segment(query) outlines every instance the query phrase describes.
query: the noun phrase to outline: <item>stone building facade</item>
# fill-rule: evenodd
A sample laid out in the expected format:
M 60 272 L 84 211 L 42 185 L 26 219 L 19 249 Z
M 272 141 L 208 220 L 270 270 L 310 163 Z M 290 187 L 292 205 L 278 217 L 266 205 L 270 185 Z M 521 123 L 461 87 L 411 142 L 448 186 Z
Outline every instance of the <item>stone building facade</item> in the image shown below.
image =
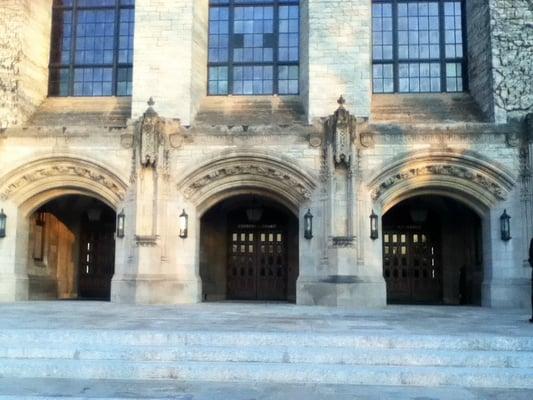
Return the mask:
M 401 8 L 400 0 L 323 0 L 230 2 L 234 13 L 240 7 L 298 7 L 298 41 L 297 90 L 289 95 L 208 95 L 211 79 L 212 7 L 224 7 L 228 1 L 144 0 L 126 1 L 134 14 L 132 60 L 131 88 L 122 96 L 101 96 L 94 88 L 91 96 L 67 92 L 57 96 L 52 84 L 57 70 L 77 67 L 52 64 L 52 55 L 60 45 L 55 35 L 66 37 L 66 24 L 58 34 L 52 0 L 3 0 L 0 10 L 0 206 L 7 221 L 4 238 L 0 238 L 0 301 L 60 298 L 108 298 L 119 303 L 187 303 L 228 300 L 278 300 L 310 305 L 379 307 L 391 302 L 412 303 L 476 304 L 491 307 L 527 307 L 529 296 L 527 246 L 533 231 L 533 8 L 529 0 L 407 1 L 416 7 L 439 6 L 442 25 L 447 7 L 457 3 L 463 50 L 462 91 L 424 93 L 377 93 L 375 49 L 378 43 L 376 10 L 383 4 Z M 73 0 L 58 3 L 81 18 L 84 7 L 107 5 L 108 1 Z M 502 232 L 502 217 L 510 216 L 510 232 Z

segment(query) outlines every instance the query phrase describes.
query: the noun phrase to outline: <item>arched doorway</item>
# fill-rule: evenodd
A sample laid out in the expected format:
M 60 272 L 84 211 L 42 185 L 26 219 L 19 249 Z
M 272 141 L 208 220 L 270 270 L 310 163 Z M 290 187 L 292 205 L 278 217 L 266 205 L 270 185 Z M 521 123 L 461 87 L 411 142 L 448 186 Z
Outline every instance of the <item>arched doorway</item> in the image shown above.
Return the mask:
M 387 211 L 383 217 L 383 273 L 387 286 L 387 299 L 389 303 L 442 304 L 481 304 L 481 288 L 483 280 L 482 235 L 481 218 L 471 209 L 462 203 L 449 197 L 434 195 L 421 195 L 403 200 Z
M 57 197 L 47 202 L 34 211 L 29 218 L 28 274 L 30 299 L 90 299 L 109 300 L 115 261 L 115 211 L 102 201 L 88 196 L 71 194 Z
M 238 195 L 220 202 L 204 213 L 201 219 L 200 248 L 200 275 L 202 279 L 203 299 L 208 301 L 227 300 L 296 301 L 296 280 L 298 276 L 298 220 L 289 209 L 280 203 L 265 197 L 250 195 Z

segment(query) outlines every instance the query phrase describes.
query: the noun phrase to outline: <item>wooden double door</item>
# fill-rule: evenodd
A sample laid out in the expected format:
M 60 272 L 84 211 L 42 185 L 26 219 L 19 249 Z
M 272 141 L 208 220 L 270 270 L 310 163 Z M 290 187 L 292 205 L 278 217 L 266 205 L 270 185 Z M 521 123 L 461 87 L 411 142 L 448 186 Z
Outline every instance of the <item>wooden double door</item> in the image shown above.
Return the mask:
M 227 270 L 227 298 L 235 300 L 276 300 L 283 301 L 287 300 L 288 270 L 288 260 L 287 235 L 286 230 L 276 225 L 246 225 L 235 225 L 229 232 L 228 242 L 229 244 Z
M 440 259 L 440 243 L 434 234 L 427 230 L 417 229 L 400 228 L 384 230 L 383 237 L 383 272 L 387 287 L 387 297 L 389 303 L 421 303 L 434 304 L 442 302 L 442 273 Z

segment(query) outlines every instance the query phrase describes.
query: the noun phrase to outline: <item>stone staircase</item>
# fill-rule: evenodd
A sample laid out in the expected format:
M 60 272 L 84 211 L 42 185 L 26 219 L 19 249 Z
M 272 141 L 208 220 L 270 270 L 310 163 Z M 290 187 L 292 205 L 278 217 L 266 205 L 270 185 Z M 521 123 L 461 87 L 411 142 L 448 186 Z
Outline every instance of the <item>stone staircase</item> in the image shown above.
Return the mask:
M 161 380 L 221 382 L 241 382 L 287 384 L 309 383 L 318 384 L 441 386 L 488 388 L 533 389 L 533 336 L 501 336 L 478 334 L 442 335 L 413 335 L 382 332 L 378 334 L 321 332 L 265 332 L 121 330 L 88 329 L 84 330 L 30 329 L 0 329 L 0 379 L 26 379 L 123 380 L 140 381 Z

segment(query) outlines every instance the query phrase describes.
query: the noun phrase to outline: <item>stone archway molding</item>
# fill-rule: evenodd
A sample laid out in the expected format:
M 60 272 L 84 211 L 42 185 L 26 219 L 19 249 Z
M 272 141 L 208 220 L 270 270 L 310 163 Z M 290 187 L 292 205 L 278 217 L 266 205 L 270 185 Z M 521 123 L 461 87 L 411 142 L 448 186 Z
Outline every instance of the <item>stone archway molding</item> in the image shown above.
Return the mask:
M 0 178 L 0 200 L 5 201 L 10 200 L 19 205 L 31 198 L 44 192 L 54 190 L 62 190 L 80 189 L 84 192 L 98 196 L 114 208 L 125 198 L 127 187 L 126 181 L 112 172 L 110 168 L 86 159 L 70 156 L 54 156 L 37 159 L 23 164 Z
M 177 188 L 187 200 L 198 206 L 222 191 L 232 192 L 243 188 L 258 189 L 276 194 L 285 199 L 297 209 L 299 205 L 311 199 L 312 194 L 316 186 L 316 178 L 297 165 L 296 161 L 264 153 L 247 153 L 235 152 L 218 154 L 209 161 L 191 171 L 184 172 L 182 180 L 178 180 Z
M 403 195 L 408 192 L 423 190 L 429 194 L 433 190 L 437 191 L 448 190 L 456 194 L 461 193 L 470 199 L 474 199 L 485 207 L 491 207 L 500 201 L 506 200 L 515 183 L 515 177 L 502 165 L 470 151 L 458 152 L 428 152 L 405 155 L 391 163 L 381 172 L 370 180 L 368 186 L 373 200 L 383 205 L 390 204 L 394 199 Z

